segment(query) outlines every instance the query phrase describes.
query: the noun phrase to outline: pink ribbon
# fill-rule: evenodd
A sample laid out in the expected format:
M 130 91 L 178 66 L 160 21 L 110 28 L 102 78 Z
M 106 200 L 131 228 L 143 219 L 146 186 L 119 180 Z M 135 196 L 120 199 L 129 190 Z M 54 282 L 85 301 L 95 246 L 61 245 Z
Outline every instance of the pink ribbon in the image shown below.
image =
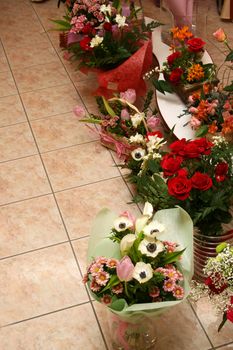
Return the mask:
M 167 0 L 167 4 L 174 17 L 174 25 L 180 27 L 187 25 L 191 30 L 193 11 L 193 0 Z
M 113 321 L 117 323 L 117 331 L 116 338 L 119 342 L 120 344 L 124 349 L 125 350 L 130 350 L 130 347 L 128 343 L 125 339 L 125 336 L 129 323 L 126 322 L 121 320 L 116 316 L 114 316 L 113 319 Z
M 126 155 L 127 151 L 131 150 L 131 146 L 128 145 L 115 139 L 115 138 L 105 133 L 101 132 L 99 133 L 100 135 L 101 141 L 116 145 L 115 146 L 116 150 L 116 152 L 118 157 L 121 158 Z

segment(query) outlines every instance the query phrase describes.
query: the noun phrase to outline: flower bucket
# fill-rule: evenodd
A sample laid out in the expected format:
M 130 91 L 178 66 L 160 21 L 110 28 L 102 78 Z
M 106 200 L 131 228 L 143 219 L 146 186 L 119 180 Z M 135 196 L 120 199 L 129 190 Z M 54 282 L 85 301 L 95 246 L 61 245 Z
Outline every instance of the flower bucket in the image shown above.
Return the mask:
M 227 231 L 225 234 L 218 236 L 208 236 L 201 234 L 197 232 L 194 232 L 194 279 L 199 280 L 197 281 L 202 282 L 204 281 L 206 277 L 203 272 L 203 269 L 205 265 L 208 258 L 217 256 L 216 249 L 216 248 L 220 243 L 224 242 L 233 243 L 233 230 L 229 230 L 231 231 Z

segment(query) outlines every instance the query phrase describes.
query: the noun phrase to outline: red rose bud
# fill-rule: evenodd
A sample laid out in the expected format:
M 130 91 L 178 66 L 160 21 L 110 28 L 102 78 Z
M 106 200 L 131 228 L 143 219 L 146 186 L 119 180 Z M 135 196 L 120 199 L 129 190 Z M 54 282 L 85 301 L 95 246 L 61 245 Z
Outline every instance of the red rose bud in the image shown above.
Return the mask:
M 206 43 L 200 38 L 191 38 L 193 39 L 189 39 L 187 42 L 188 47 L 189 51 L 194 52 L 198 52 L 202 51 L 203 47 Z
M 107 31 L 112 31 L 112 24 L 108 22 L 105 22 L 103 26 L 104 30 Z
M 228 172 L 228 164 L 225 162 L 220 162 L 222 163 L 218 163 L 215 169 L 215 178 L 217 182 L 221 182 L 225 180 L 227 172 Z
M 181 52 L 177 51 L 173 53 L 167 57 L 167 61 L 170 66 L 172 65 L 177 58 L 181 57 L 182 53 L 181 55 Z
M 177 173 L 180 168 L 181 162 L 182 164 L 183 159 L 181 156 L 177 156 L 172 154 L 166 154 L 165 156 L 164 154 L 162 161 L 161 160 L 161 165 L 163 169 L 164 176 L 171 176 Z
M 204 174 L 199 172 L 196 172 L 191 179 L 192 184 L 193 188 L 194 188 L 198 189 L 202 191 L 206 191 L 207 190 L 213 186 L 212 180 L 209 176 L 208 174 Z
M 90 44 L 91 38 L 87 37 L 84 37 L 79 43 L 82 50 L 87 51 L 91 50 L 92 49 L 89 44 Z
M 190 194 L 190 192 L 192 188 L 192 184 L 190 180 L 187 177 L 183 176 L 178 176 L 168 180 L 168 190 L 169 194 L 180 200 L 184 200 L 188 198 Z
M 163 138 L 163 134 L 159 131 L 155 131 L 151 132 L 147 132 L 146 138 L 148 142 L 150 140 L 150 136 L 153 136 L 151 137 L 156 136 L 160 138 Z
M 170 82 L 172 82 L 174 84 L 178 84 L 180 82 L 182 74 L 183 74 L 183 70 L 180 68 L 175 68 L 171 73 L 169 77 Z
M 207 285 L 211 291 L 212 292 L 216 294 L 219 294 L 223 292 L 227 287 L 227 285 L 225 284 L 222 285 L 217 288 L 214 283 L 210 275 L 204 282 L 206 286 Z M 216 278 L 218 276 L 215 276 L 215 280 Z

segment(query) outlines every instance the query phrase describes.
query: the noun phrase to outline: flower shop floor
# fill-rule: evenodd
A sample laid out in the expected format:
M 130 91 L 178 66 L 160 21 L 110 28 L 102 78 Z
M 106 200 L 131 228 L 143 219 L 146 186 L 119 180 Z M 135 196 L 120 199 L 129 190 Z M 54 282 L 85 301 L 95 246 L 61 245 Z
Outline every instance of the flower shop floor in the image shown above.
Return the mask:
M 71 111 L 76 104 L 83 104 L 89 112 L 96 110 L 94 98 L 91 93 L 96 84 L 95 78 L 78 73 L 64 58 L 58 43 L 58 34 L 48 30 L 52 27 L 49 18 L 61 18 L 63 8 L 57 9 L 57 0 L 34 4 L 28 0 L 0 0 L 0 189 L 0 350 L 98 350 L 111 349 L 105 311 L 104 307 L 91 300 L 82 282 L 89 231 L 93 217 L 101 207 L 109 207 L 117 212 L 129 209 L 135 214 L 139 213 L 138 206 L 129 204 L 131 200 L 131 189 L 124 180 L 123 175 L 116 166 L 115 155 L 101 146 L 96 135 L 77 120 Z M 155 320 L 159 337 L 156 349 L 188 350 L 233 349 L 233 326 L 228 323 L 218 335 L 217 328 L 220 321 L 205 299 L 195 305 L 186 301 Z M 207 27 L 208 49 L 217 65 L 225 59 L 220 46 L 213 42 L 211 35 L 221 24 L 215 5 L 215 1 L 211 1 Z M 152 0 L 143 0 L 145 15 L 156 17 L 158 10 Z M 227 33 L 233 35 L 232 23 L 221 22 Z

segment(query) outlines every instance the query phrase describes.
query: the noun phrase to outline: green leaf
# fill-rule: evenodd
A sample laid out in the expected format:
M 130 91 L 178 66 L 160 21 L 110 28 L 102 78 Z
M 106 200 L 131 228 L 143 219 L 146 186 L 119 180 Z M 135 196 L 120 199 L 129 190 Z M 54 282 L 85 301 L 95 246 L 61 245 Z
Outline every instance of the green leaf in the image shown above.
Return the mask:
M 180 256 L 182 255 L 185 250 L 184 248 L 183 250 L 176 252 L 168 253 L 163 260 L 163 264 L 169 264 L 177 261 Z
M 101 120 L 89 118 L 85 118 L 87 119 L 81 119 L 78 121 L 83 122 L 95 124 L 101 124 Z
M 223 90 L 226 91 L 233 92 L 233 80 L 230 85 L 226 86 L 225 86 Z
M 116 276 L 118 275 L 112 275 L 108 283 L 102 291 L 101 289 L 101 293 L 102 293 L 116 285 L 120 283 L 120 281 L 118 277 Z
M 195 134 L 197 138 L 198 137 L 201 137 L 207 134 L 208 130 L 208 125 L 201 125 L 198 129 Z
M 162 93 L 165 94 L 165 92 L 172 93 L 174 91 L 170 83 L 164 80 L 159 80 L 153 79 L 152 82 L 154 86 L 156 89 L 157 90 Z
M 116 114 L 113 109 L 112 109 L 107 101 L 104 97 L 102 97 L 104 104 L 105 107 L 107 111 L 110 116 L 114 117 Z
M 220 331 L 224 325 L 227 320 L 227 314 L 228 313 L 224 312 L 222 321 L 219 326 L 218 328 L 218 332 L 220 332 Z
M 71 27 L 71 24 L 66 21 L 62 20 L 51 20 L 52 22 L 59 25 L 60 26 L 56 29 L 59 30 L 67 30 L 71 29 L 72 25 Z
M 226 56 L 225 61 L 233 61 L 233 50 Z

